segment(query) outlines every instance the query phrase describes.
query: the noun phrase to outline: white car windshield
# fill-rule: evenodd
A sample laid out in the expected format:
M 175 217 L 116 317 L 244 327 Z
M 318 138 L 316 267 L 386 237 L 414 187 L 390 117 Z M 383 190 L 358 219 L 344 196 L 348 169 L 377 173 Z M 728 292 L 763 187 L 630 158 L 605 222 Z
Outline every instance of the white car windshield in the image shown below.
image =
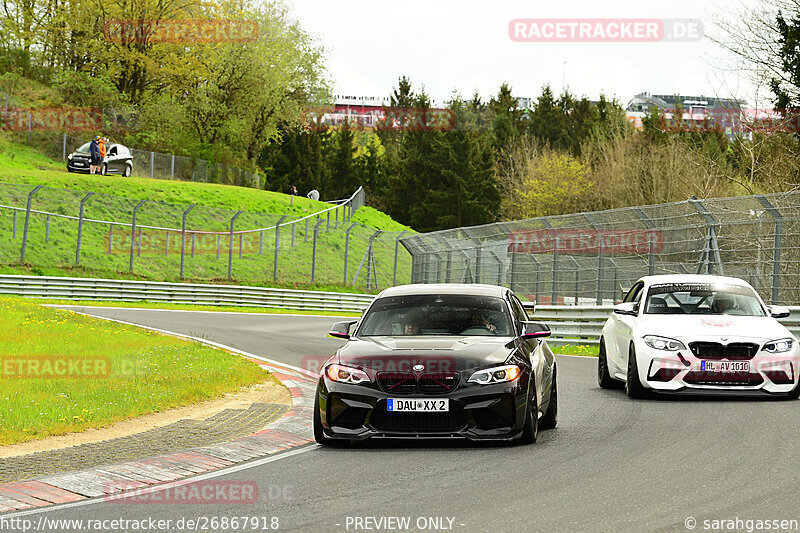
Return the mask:
M 648 314 L 734 315 L 745 316 L 767 316 L 765 311 L 754 291 L 749 287 L 734 285 L 695 283 L 665 283 L 651 286 L 648 291 L 644 312 Z
M 76 150 L 76 152 L 83 153 L 90 153 L 90 142 L 87 142 Z
M 460 336 L 510 336 L 511 328 L 506 305 L 501 298 L 484 296 L 444 294 L 384 297 L 375 302 L 365 317 L 361 326 L 357 332 L 357 336 L 451 335 Z

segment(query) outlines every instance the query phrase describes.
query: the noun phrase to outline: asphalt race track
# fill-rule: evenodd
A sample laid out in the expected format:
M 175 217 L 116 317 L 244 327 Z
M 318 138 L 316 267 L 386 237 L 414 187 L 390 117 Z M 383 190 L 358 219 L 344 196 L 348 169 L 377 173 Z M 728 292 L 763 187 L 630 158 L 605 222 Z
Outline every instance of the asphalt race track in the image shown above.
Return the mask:
M 620 391 L 604 391 L 596 385 L 596 358 L 558 357 L 560 414 L 558 429 L 540 433 L 538 442 L 530 446 L 478 446 L 460 442 L 380 442 L 341 449 L 327 449 L 312 445 L 266 463 L 227 474 L 217 479 L 258 482 L 262 501 L 248 505 L 123 505 L 104 502 L 69 508 L 53 508 L 42 513 L 49 518 L 162 518 L 238 516 L 278 517 L 280 531 L 365 531 L 354 527 L 356 517 L 410 517 L 411 531 L 426 525 L 428 530 L 485 531 L 689 531 L 694 519 L 695 531 L 707 531 L 703 520 L 800 520 L 800 469 L 795 462 L 800 436 L 800 402 L 768 399 L 749 400 L 669 399 L 631 401 Z M 330 354 L 343 342 L 324 336 L 335 318 L 104 309 L 93 308 L 93 314 L 205 338 L 299 367 L 304 356 Z M 428 517 L 444 517 L 444 525 L 434 530 Z

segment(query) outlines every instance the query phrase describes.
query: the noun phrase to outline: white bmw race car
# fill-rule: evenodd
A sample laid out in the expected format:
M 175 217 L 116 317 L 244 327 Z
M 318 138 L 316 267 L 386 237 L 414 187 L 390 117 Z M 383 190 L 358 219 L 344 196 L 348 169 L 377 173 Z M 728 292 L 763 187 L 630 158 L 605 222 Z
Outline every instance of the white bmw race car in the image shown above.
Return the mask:
M 742 279 L 705 275 L 662 275 L 644 277 L 635 283 L 621 303 L 616 305 L 602 332 L 598 362 L 598 383 L 603 388 L 614 388 L 623 382 L 630 398 L 646 397 L 651 391 L 713 394 L 745 394 L 752 392 L 787 396 L 796 400 L 799 395 L 800 350 L 797 339 L 775 319 L 789 316 L 789 308 L 765 305 L 754 289 Z

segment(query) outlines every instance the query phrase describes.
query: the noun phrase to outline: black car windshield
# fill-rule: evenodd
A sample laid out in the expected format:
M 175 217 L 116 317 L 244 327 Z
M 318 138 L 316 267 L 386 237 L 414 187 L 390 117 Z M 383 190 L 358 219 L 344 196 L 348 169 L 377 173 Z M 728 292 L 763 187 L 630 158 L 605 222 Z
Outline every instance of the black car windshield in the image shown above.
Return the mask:
M 450 336 L 511 336 L 511 328 L 506 306 L 501 298 L 470 295 L 441 294 L 384 297 L 374 302 L 355 335 L 360 336 L 445 335 Z
M 644 313 L 649 314 L 734 315 L 747 316 L 766 316 L 766 313 L 754 291 L 749 287 L 738 285 L 697 283 L 667 283 L 652 285 L 649 289 Z
M 76 150 L 76 152 L 83 153 L 90 153 L 90 142 L 87 142 Z

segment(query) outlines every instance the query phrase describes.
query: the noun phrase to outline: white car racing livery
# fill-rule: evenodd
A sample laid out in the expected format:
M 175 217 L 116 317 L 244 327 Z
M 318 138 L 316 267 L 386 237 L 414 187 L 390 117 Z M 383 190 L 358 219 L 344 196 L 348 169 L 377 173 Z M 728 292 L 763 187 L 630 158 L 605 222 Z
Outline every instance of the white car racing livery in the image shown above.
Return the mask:
M 745 394 L 749 392 L 783 395 L 796 399 L 800 396 L 798 373 L 800 369 L 800 349 L 796 338 L 775 319 L 790 316 L 788 307 L 766 306 L 753 288 L 742 279 L 705 275 L 662 275 L 644 277 L 635 283 L 621 303 L 616 305 L 602 332 L 598 362 L 598 382 L 602 388 L 612 388 L 624 382 L 628 396 L 635 398 L 646 397 L 650 391 L 675 392 L 693 392 L 705 394 Z

